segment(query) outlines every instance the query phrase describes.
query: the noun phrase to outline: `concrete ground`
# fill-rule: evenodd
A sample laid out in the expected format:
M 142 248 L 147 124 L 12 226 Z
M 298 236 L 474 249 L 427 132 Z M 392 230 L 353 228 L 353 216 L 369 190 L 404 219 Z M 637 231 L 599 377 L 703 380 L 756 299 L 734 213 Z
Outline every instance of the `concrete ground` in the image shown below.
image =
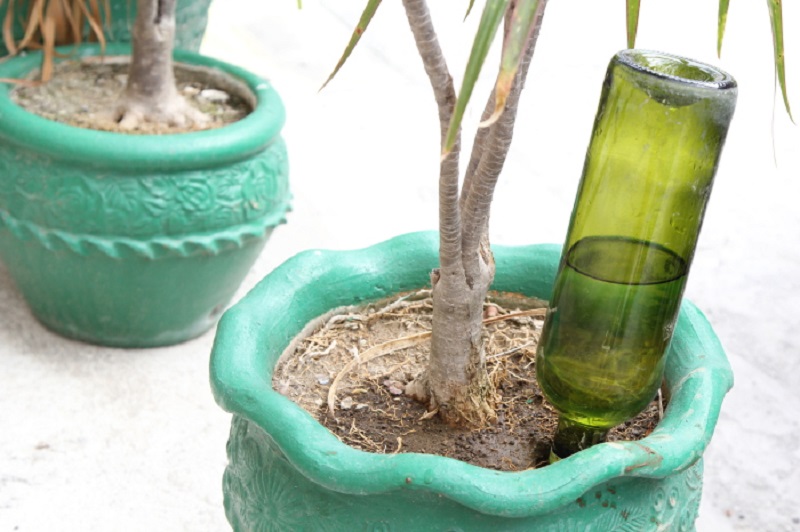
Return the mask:
M 740 98 L 686 294 L 706 312 L 725 346 L 736 374 L 736 385 L 725 403 L 707 458 L 705 491 L 698 528 L 702 532 L 738 530 L 786 532 L 800 530 L 800 422 L 799 359 L 800 209 L 800 133 L 789 121 L 774 94 L 768 14 L 763 2 L 732 2 L 723 60 L 714 57 L 716 1 L 644 2 L 638 46 L 674 52 L 721 65 L 739 80 Z M 146 350 L 124 350 L 91 346 L 61 338 L 42 328 L 29 313 L 4 268 L 0 269 L 0 531 L 99 530 L 226 530 L 221 491 L 229 417 L 214 404 L 208 385 L 207 363 L 214 331 L 179 346 Z M 290 150 L 295 207 L 287 225 L 277 230 L 240 290 L 237 299 L 280 262 L 304 248 L 359 248 L 401 233 L 436 227 L 437 129 L 434 104 L 398 2 L 384 2 L 362 44 L 336 80 L 320 94 L 316 92 L 337 60 L 365 2 L 306 1 L 298 13 L 294 1 L 216 0 L 203 51 L 270 77 L 284 98 L 288 112 L 285 134 Z M 516 244 L 563 241 L 606 65 L 613 53 L 624 46 L 624 2 L 551 1 L 522 104 L 514 143 L 496 197 L 491 227 L 493 243 Z M 448 14 L 444 2 L 432 2 L 452 71 L 459 79 L 477 18 L 461 24 L 465 1 Z M 787 58 L 792 101 L 800 108 L 800 43 L 787 31 Z M 787 28 L 800 28 L 800 6 L 784 2 Z M 486 76 L 476 107 L 468 112 L 465 128 L 474 127 L 490 78 Z

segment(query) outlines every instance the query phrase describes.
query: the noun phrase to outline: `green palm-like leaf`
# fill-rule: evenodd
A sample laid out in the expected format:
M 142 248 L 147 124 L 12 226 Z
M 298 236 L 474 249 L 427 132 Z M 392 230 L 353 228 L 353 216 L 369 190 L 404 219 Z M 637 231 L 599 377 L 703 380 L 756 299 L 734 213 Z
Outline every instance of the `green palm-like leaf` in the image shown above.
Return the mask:
M 492 115 L 488 119 L 481 123 L 481 127 L 488 127 L 502 115 L 507 98 L 510 92 L 526 48 L 526 44 L 530 39 L 537 22 L 540 11 L 540 0 L 520 0 L 512 13 L 508 32 L 504 43 L 501 62 L 501 68 L 495 86 L 495 108 Z
M 769 8 L 773 38 L 775 67 L 779 83 L 781 88 L 784 104 L 789 117 L 793 120 L 789 103 L 786 84 L 783 32 L 782 0 L 767 0 Z
M 717 49 L 718 57 L 721 56 L 721 51 L 725 29 L 727 20 L 727 16 L 729 4 L 729 0 L 720 0 L 719 6 L 718 19 L 718 28 Z
M 638 26 L 640 6 L 640 0 L 626 0 L 627 5 L 626 14 L 627 44 L 627 48 L 634 48 L 638 30 Z
M 495 37 L 498 28 L 507 10 L 509 0 L 487 0 L 475 38 L 465 72 L 464 78 L 444 142 L 442 157 L 446 157 L 453 148 L 463 117 L 466 108 L 488 52 Z
M 467 11 L 464 18 L 466 20 L 470 14 L 474 5 L 474 0 L 470 0 Z
M 368 26 L 381 2 L 381 0 L 369 0 L 356 27 L 346 48 L 333 71 L 322 86 L 321 90 L 333 79 L 349 57 Z

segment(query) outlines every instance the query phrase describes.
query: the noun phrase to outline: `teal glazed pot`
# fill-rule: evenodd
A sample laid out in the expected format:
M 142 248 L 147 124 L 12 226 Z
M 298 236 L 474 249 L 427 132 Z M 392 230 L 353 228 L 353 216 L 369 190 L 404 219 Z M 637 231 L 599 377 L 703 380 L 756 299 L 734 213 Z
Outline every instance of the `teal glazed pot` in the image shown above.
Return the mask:
M 211 385 L 219 406 L 234 414 L 228 448 L 229 463 L 223 479 L 225 512 L 234 530 L 393 531 L 613 531 L 693 530 L 701 495 L 704 452 L 716 423 L 723 398 L 732 385 L 732 373 L 719 341 L 701 312 L 688 301 L 683 304 L 667 363 L 666 379 L 671 399 L 664 418 L 653 433 L 641 441 L 600 444 L 544 468 L 519 472 L 497 472 L 439 456 L 419 454 L 376 455 L 348 447 L 298 406 L 271 388 L 272 371 L 279 357 L 307 323 L 335 308 L 382 298 L 427 285 L 430 270 L 438 265 L 438 235 L 416 232 L 359 251 L 312 251 L 301 253 L 275 270 L 224 315 L 219 324 L 210 364 Z M 540 245 L 523 247 L 494 247 L 498 273 L 493 288 L 543 298 L 550 295 L 560 256 L 560 245 Z
M 175 47 L 195 52 L 199 50 L 208 23 L 208 11 L 212 0 L 178 0 L 176 11 L 176 38 Z M 108 42 L 130 42 L 132 29 L 136 13 L 136 0 L 110 0 L 110 25 L 106 28 L 105 35 Z M 23 38 L 25 31 L 18 19 L 14 26 L 14 37 L 18 40 Z M 15 12 L 20 13 L 27 13 L 28 0 L 23 0 L 16 3 Z M 4 20 L 7 12 L 8 1 L 0 5 L 0 20 Z M 0 42 L 0 56 L 6 55 L 8 51 L 3 42 Z M 102 11 L 103 2 L 99 2 Z
M 50 329 L 68 337 L 110 346 L 143 347 L 173 344 L 197 336 L 214 325 L 262 249 L 273 228 L 284 221 L 290 200 L 286 147 L 280 133 L 286 115 L 280 99 L 270 83 L 239 68 L 189 52 L 177 52 L 175 60 L 214 77 L 227 74 L 232 88 L 253 101 L 255 110 L 242 121 L 214 130 L 171 135 L 131 135 L 75 128 L 36 116 L 11 103 L 8 84 L 0 86 L 0 256 L 37 319 Z M 0 65 L 0 78 L 19 78 L 39 65 L 40 54 L 12 58 Z M 127 45 L 109 45 L 108 54 L 127 55 Z M 83 46 L 83 55 L 95 55 L 97 46 Z

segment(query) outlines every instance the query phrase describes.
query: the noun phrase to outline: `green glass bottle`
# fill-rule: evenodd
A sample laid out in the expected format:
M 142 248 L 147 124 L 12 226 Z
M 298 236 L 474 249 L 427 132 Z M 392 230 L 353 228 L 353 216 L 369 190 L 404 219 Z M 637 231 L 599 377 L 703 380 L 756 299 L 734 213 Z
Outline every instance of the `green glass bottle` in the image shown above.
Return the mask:
M 722 149 L 735 106 L 737 90 L 733 77 L 711 66 L 664 53 L 628 49 L 617 54 L 610 62 L 560 265 L 537 353 L 537 378 L 546 397 L 559 410 L 560 420 L 553 446 L 554 459 L 562 458 L 604 440 L 609 429 L 635 416 L 653 399 L 662 380 L 665 358 Z

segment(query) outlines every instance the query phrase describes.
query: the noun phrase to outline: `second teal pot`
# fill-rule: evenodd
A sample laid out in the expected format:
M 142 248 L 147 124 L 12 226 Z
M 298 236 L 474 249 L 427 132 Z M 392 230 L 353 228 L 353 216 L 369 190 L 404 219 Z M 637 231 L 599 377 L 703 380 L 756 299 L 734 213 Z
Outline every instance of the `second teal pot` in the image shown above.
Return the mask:
M 177 61 L 229 75 L 246 91 L 256 110 L 240 122 L 214 130 L 173 135 L 130 135 L 75 128 L 43 119 L 11 103 L 7 84 L 0 87 L 0 255 L 35 316 L 48 328 L 66 336 L 98 344 L 130 347 L 167 345 L 195 337 L 214 325 L 261 250 L 274 227 L 285 220 L 290 201 L 286 147 L 280 135 L 285 113 L 279 96 L 268 82 L 237 67 L 189 52 L 177 52 Z M 16 78 L 39 66 L 39 53 L 9 59 L 0 66 L 0 77 Z M 125 45 L 110 45 L 108 55 L 129 53 Z M 82 54 L 96 54 L 97 46 L 83 46 Z

